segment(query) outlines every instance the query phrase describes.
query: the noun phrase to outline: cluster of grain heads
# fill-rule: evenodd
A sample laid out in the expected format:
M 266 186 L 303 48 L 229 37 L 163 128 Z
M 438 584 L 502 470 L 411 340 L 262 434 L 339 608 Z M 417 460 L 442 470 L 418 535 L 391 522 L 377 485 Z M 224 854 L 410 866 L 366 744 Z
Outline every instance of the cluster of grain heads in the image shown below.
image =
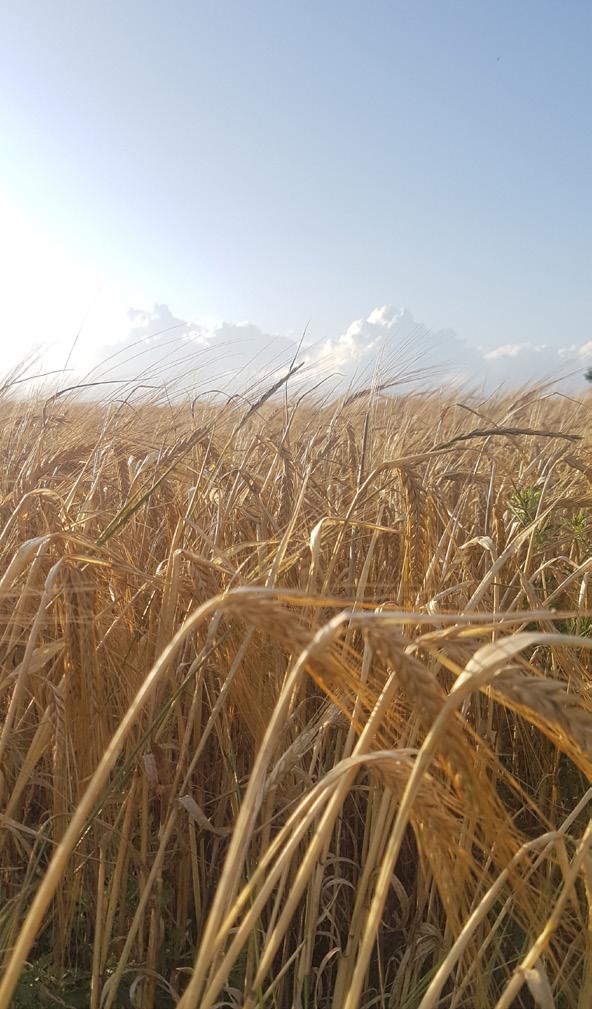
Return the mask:
M 275 388 L 252 404 L 171 406 L 4 399 L 0 485 L 0 1009 L 25 1009 L 32 979 L 67 1003 L 68 983 L 91 1009 L 245 1007 L 300 1005 L 325 1009 L 513 1006 L 528 989 L 535 1004 L 582 1009 L 592 1000 L 592 934 L 588 813 L 592 749 L 588 583 L 592 552 L 586 404 L 561 403 L 537 390 L 489 403 L 479 428 L 480 403 L 455 404 L 435 395 L 358 395 L 337 403 L 275 402 Z

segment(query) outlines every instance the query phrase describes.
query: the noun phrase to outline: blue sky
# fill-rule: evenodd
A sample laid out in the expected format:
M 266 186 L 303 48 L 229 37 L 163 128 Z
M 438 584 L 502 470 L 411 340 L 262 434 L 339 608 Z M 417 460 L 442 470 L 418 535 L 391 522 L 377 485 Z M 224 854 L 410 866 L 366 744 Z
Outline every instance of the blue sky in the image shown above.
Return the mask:
M 0 266 L 6 281 L 3 344 L 23 346 L 44 336 L 69 340 L 86 316 L 109 328 L 111 305 L 167 305 L 179 320 L 249 320 L 267 334 L 295 335 L 308 323 L 314 340 L 334 340 L 383 304 L 403 305 L 434 332 L 451 327 L 466 344 L 490 352 L 503 345 L 579 346 L 592 340 L 592 113 L 589 56 L 592 39 L 592 6 L 586 1 L 427 0 L 378 2 L 262 2 L 121 0 L 117 2 L 4 0 L 0 14 Z

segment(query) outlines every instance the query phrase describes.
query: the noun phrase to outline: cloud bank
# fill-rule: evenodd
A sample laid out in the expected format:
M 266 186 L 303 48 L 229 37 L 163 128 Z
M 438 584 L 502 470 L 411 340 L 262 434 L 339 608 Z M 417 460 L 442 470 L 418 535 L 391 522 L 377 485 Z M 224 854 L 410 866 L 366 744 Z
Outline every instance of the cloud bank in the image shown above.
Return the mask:
M 515 387 L 532 381 L 561 380 L 576 388 L 584 388 L 583 372 L 592 364 L 592 342 L 565 347 L 508 342 L 488 351 L 469 345 L 449 329 L 430 331 L 406 309 L 385 306 L 374 308 L 367 316 L 353 321 L 339 336 L 314 342 L 306 337 L 300 345 L 288 337 L 267 333 L 252 323 L 211 320 L 193 322 L 176 317 L 167 305 L 159 304 L 150 310 L 130 309 L 127 314 L 126 335 L 114 343 L 94 344 L 91 363 L 84 376 L 85 380 L 118 383 L 128 382 L 158 388 L 165 384 L 171 393 L 208 393 L 230 395 L 255 389 L 279 377 L 296 358 L 303 366 L 296 381 L 312 385 L 321 381 L 330 392 L 369 384 L 374 377 L 435 387 L 452 384 L 490 391 L 500 386 Z

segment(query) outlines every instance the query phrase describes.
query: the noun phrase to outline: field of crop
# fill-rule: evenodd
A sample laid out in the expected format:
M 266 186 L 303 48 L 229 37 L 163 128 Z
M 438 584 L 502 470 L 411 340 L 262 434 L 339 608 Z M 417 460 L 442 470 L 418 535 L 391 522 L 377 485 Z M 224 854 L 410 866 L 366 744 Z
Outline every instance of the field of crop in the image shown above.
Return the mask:
M 113 400 L 95 404 L 5 395 L 0 407 L 0 1009 L 58 1005 L 87 1008 L 402 1009 L 587 1009 L 592 1003 L 592 663 L 592 403 L 536 389 L 485 401 L 434 394 L 360 394 L 329 404 L 277 394 L 252 403 L 161 405 Z

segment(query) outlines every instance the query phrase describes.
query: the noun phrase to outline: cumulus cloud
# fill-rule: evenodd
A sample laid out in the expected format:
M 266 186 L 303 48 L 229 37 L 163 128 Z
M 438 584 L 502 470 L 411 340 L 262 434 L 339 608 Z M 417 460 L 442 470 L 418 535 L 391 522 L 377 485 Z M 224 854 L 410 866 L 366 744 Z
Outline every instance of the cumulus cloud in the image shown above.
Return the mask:
M 322 379 L 332 391 L 368 384 L 374 375 L 402 382 L 414 381 L 433 386 L 457 384 L 487 389 L 576 374 L 575 384 L 582 384 L 582 372 L 592 361 L 592 340 L 580 346 L 558 347 L 528 343 L 508 342 L 484 351 L 463 341 L 450 329 L 432 331 L 417 321 L 407 309 L 385 305 L 374 309 L 365 317 L 353 321 L 340 335 L 300 346 L 285 336 L 267 333 L 252 323 L 205 319 L 193 322 L 177 317 L 167 305 L 159 304 L 150 309 L 130 309 L 127 314 L 125 338 L 93 347 L 94 363 L 85 376 L 90 381 L 127 382 L 138 385 L 160 387 L 166 382 L 169 392 L 198 394 L 209 391 L 230 394 L 244 392 L 275 380 L 297 356 L 304 366 L 297 380 L 311 385 Z
M 338 368 L 344 380 L 351 382 L 368 380 L 375 371 L 403 382 L 410 378 L 432 384 L 454 381 L 460 384 L 483 379 L 484 363 L 480 353 L 463 342 L 449 329 L 431 331 L 421 323 L 417 322 L 409 310 L 386 305 L 372 310 L 367 317 L 353 321 L 339 337 L 328 340 L 318 348 L 312 359 L 317 365 Z
M 525 342 L 507 342 L 493 349 L 485 350 L 471 345 L 459 338 L 452 329 L 432 331 L 417 321 L 407 309 L 382 306 L 373 310 L 367 317 L 353 321 L 342 335 L 325 343 L 318 354 L 319 364 L 325 359 L 340 367 L 344 376 L 351 378 L 363 372 L 367 375 L 378 365 L 385 374 L 424 371 L 425 382 L 434 385 L 449 384 L 469 385 L 490 391 L 501 386 L 513 387 L 535 381 L 556 380 L 582 387 L 582 368 L 592 364 L 592 340 L 578 346 L 555 346 Z
M 233 323 L 217 320 L 188 321 L 175 316 L 167 305 L 159 304 L 148 310 L 131 308 L 128 313 L 128 330 L 125 338 L 114 343 L 95 347 L 93 364 L 86 376 L 89 381 L 124 383 L 160 386 L 166 383 L 171 393 L 190 392 L 195 394 L 208 391 L 232 393 L 246 390 L 251 384 L 275 377 L 276 372 L 287 366 L 294 356 L 296 346 L 290 339 L 265 333 L 255 325 L 245 322 Z

